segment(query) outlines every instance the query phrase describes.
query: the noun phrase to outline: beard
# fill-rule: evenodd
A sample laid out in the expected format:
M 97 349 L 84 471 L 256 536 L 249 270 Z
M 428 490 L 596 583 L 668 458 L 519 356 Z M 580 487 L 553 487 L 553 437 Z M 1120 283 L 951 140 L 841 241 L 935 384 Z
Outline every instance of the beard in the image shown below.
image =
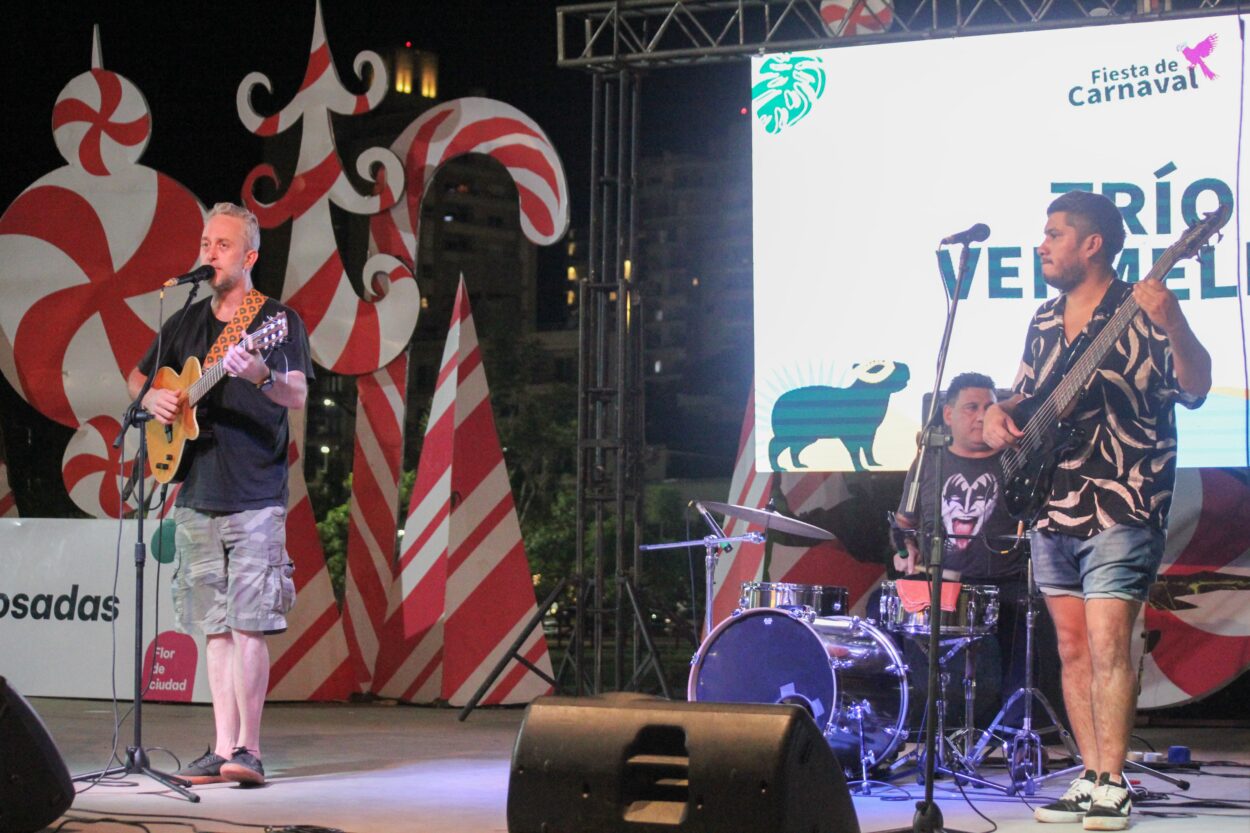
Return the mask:
M 1048 275 L 1043 271 L 1043 279 L 1050 286 L 1062 292 L 1066 292 L 1080 285 L 1085 277 L 1085 271 L 1077 267 L 1069 267 L 1052 276 Z

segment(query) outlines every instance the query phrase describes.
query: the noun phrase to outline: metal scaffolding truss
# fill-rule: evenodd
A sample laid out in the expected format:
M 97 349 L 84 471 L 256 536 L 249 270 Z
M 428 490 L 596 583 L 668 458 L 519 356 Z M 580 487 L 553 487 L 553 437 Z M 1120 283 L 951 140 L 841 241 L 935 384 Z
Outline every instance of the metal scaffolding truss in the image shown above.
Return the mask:
M 618 0 L 562 6 L 557 9 L 557 60 L 560 67 L 604 71 L 739 59 L 753 54 L 871 43 L 1196 16 L 1237 11 L 1236 0 L 1013 0 L 844 0 L 853 9 L 827 28 L 820 15 L 820 0 Z
M 638 688 L 654 672 L 667 696 L 664 673 L 646 627 L 646 604 L 639 601 L 646 588 L 639 554 L 645 446 L 642 359 L 644 274 L 633 274 L 637 228 L 638 141 L 641 81 L 649 69 L 746 58 L 754 54 L 824 47 L 1234 13 L 1240 0 L 998 0 L 841 0 L 851 10 L 830 32 L 821 21 L 819 0 L 621 0 L 558 7 L 558 66 L 588 71 L 593 77 L 588 275 L 580 283 L 576 563 L 571 582 L 576 597 L 573 639 L 560 675 L 571 665 L 575 694 Z

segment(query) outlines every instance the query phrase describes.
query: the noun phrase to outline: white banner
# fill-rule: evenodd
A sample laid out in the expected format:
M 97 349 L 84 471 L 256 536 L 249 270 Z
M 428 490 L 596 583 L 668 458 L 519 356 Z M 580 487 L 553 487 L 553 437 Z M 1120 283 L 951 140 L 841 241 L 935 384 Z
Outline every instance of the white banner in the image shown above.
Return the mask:
M 114 678 L 119 699 L 133 700 L 136 569 L 135 563 L 136 521 L 104 520 L 56 519 L 0 519 L 0 673 L 25 696 L 111 698 Z M 145 521 L 147 559 L 144 571 L 143 650 L 151 678 L 145 700 L 210 702 L 202 639 L 175 633 L 169 585 L 174 565 L 157 561 L 172 559 L 172 534 L 159 546 L 160 521 Z
M 755 58 L 753 70 L 756 463 L 759 470 L 807 468 L 820 470 L 903 469 L 912 461 L 924 394 L 931 391 L 946 309 L 945 281 L 953 284 L 958 247 L 934 255 L 940 238 L 983 221 L 993 230 L 988 240 L 972 247 L 971 284 L 956 319 L 945 379 L 964 371 L 988 372 L 1002 388 L 1016 376 L 1028 319 L 1049 293 L 1035 258 L 1050 200 L 1069 189 L 1095 190 L 1111 197 L 1122 210 L 1129 234 L 1118 267 L 1125 279 L 1137 280 L 1196 217 L 1234 199 L 1237 188 L 1241 58 L 1237 16 L 1226 16 L 864 46 Z M 1178 409 L 1181 467 L 1247 465 L 1243 330 L 1244 281 L 1238 298 L 1238 239 L 1250 240 L 1250 217 L 1235 214 L 1220 242 L 1167 275 L 1193 327 L 1214 357 L 1214 388 L 1201 410 Z M 775 408 L 797 428 L 774 431 Z

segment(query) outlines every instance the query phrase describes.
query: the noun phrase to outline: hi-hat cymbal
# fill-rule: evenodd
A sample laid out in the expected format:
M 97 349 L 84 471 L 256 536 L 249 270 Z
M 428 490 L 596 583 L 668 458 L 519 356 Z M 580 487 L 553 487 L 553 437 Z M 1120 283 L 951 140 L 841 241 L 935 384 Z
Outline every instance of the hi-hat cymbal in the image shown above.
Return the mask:
M 834 540 L 835 536 L 822 528 L 788 517 L 774 511 L 724 503 L 699 501 L 701 505 L 708 510 L 744 520 L 761 526 L 766 529 L 818 540 Z

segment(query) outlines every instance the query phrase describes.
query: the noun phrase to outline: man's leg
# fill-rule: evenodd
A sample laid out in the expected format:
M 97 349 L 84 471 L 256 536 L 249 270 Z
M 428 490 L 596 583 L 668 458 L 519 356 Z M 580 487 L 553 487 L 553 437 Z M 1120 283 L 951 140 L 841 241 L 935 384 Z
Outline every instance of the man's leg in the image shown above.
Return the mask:
M 206 659 L 216 734 L 213 752 L 228 761 L 235 747 L 240 727 L 240 713 L 236 700 L 234 677 L 234 652 L 231 634 L 225 633 L 207 635 Z
M 258 758 L 262 758 L 260 748 L 260 722 L 269 680 L 269 654 L 264 633 L 249 631 L 233 630 L 234 652 L 234 690 L 239 718 L 238 734 L 236 746 L 245 748 Z
M 1140 602 L 1111 598 L 1095 598 L 1085 601 L 1085 619 L 1089 636 L 1090 663 L 1092 675 L 1092 706 L 1098 754 L 1096 771 L 1109 773 L 1114 777 L 1121 776 L 1136 712 L 1136 681 L 1131 662 L 1131 630 L 1140 606 Z
M 1101 772 L 1101 761 L 1091 691 L 1093 679 L 1086 615 L 1086 602 L 1083 598 L 1067 595 L 1047 595 L 1046 602 L 1056 631 L 1061 667 L 1063 697 L 1072 732 L 1086 769 Z

